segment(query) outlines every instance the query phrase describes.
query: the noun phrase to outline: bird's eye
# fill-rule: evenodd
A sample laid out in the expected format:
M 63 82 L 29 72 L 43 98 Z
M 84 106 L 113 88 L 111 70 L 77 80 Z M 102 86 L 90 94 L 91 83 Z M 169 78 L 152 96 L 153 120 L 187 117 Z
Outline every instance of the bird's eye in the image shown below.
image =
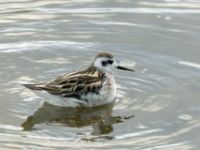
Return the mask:
M 102 65 L 105 66 L 107 66 L 109 64 L 113 64 L 114 61 L 112 60 L 108 60 L 106 61 L 102 61 Z
M 107 61 L 102 61 L 102 65 L 105 66 L 107 65 Z
M 109 63 L 107 64 L 113 64 L 113 62 L 115 61 L 111 60 L 106 61 Z

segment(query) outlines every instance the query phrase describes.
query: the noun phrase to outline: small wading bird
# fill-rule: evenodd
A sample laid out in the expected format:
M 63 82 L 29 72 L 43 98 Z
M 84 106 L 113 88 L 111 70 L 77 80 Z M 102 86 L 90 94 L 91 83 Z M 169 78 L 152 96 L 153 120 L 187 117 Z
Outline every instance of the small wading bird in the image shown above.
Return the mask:
M 97 55 L 93 60 L 90 66 L 86 70 L 69 73 L 62 76 L 60 76 L 53 80 L 49 82 L 45 82 L 36 84 L 24 84 L 25 87 L 32 90 L 36 92 L 36 94 L 40 96 L 45 98 L 45 100 L 51 104 L 59 106 L 70 107 L 81 107 L 79 106 L 89 107 L 101 105 L 106 104 L 111 102 L 115 99 L 116 91 L 116 87 L 115 80 L 112 73 L 113 68 L 121 69 L 122 70 L 126 70 L 134 72 L 134 70 L 120 66 L 116 62 L 112 54 L 106 52 L 102 52 L 97 54 Z

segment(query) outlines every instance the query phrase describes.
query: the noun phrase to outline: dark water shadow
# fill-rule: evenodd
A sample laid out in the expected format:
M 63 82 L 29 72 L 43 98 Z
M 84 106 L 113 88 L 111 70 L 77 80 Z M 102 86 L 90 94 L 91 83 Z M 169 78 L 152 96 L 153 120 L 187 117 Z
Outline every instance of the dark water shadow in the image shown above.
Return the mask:
M 111 133 L 113 130 L 113 124 L 120 123 L 124 122 L 124 121 L 133 117 L 134 116 L 123 117 L 125 116 L 112 116 L 112 112 L 114 104 L 114 102 L 112 103 L 96 107 L 88 108 L 77 108 L 59 107 L 45 102 L 42 107 L 37 110 L 33 115 L 28 117 L 25 122 L 21 125 L 24 131 L 29 131 L 34 130 L 34 125 L 44 123 L 54 123 L 71 127 L 77 127 L 92 126 L 93 128 L 92 135 L 99 135 Z

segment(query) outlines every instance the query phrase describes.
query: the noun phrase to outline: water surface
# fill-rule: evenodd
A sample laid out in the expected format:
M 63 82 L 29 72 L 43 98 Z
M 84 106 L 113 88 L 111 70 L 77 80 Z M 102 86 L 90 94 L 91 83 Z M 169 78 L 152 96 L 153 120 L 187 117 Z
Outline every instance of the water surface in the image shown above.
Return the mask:
M 147 150 L 156 149 L 198 149 L 200 145 L 199 135 L 200 127 L 200 105 L 199 101 L 200 81 L 200 56 L 199 52 L 200 42 L 200 3 L 195 0 L 156 0 L 150 1 L 146 0 L 114 0 L 110 1 L 96 0 L 45 0 L 41 1 L 21 0 L 0 1 L 0 115 L 0 147 L 4 149 L 74 149 L 78 148 L 85 149 L 143 149 Z M 135 63 L 135 73 L 115 71 L 118 89 L 118 98 L 117 103 L 89 109 L 68 109 L 49 105 L 30 91 L 22 87 L 19 83 L 49 80 L 63 73 L 86 68 L 98 51 L 108 51 L 113 53 L 118 61 L 130 66 Z

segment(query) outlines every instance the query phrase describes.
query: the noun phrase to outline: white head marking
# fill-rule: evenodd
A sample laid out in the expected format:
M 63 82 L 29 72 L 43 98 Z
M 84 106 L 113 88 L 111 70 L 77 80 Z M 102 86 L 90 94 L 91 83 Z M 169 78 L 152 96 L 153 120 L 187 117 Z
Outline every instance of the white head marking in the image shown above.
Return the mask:
M 94 66 L 103 71 L 108 73 L 112 73 L 113 68 L 117 66 L 117 64 L 115 60 L 111 54 L 107 53 L 99 53 L 95 58 L 93 62 L 93 66 Z

